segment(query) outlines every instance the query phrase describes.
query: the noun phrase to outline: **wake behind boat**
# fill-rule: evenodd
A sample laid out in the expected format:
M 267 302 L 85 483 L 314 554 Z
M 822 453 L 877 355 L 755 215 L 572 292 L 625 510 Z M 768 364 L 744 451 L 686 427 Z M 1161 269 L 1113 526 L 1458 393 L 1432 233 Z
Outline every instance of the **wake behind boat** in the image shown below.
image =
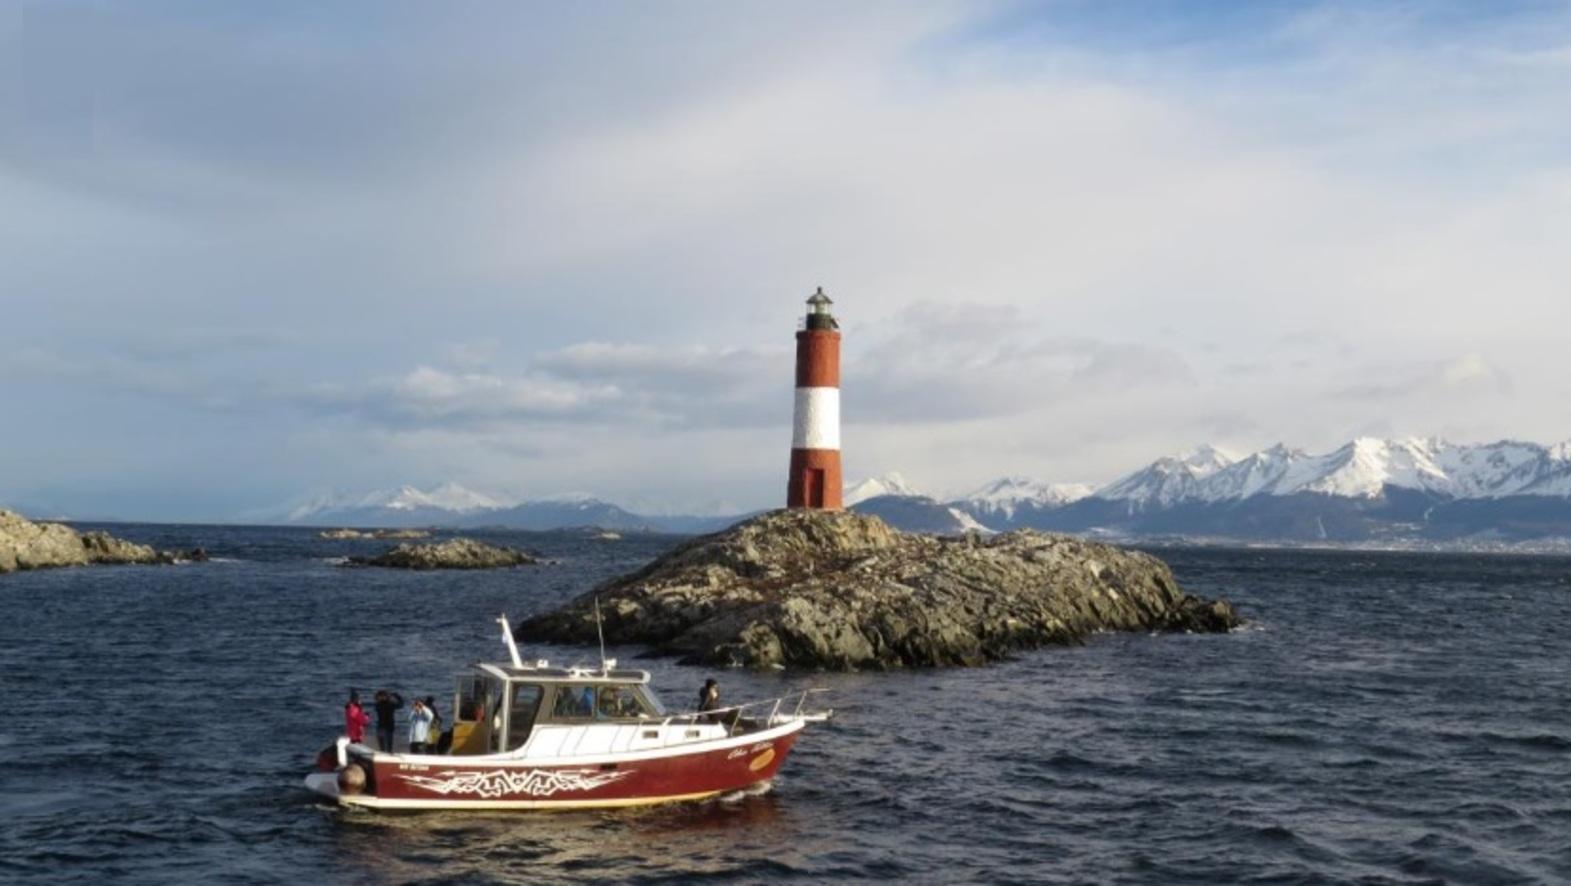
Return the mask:
M 306 787 L 343 805 L 380 809 L 561 809 L 632 806 L 702 799 L 759 785 L 773 779 L 806 724 L 826 720 L 831 711 L 804 712 L 810 691 L 703 712 L 668 714 L 653 692 L 647 671 L 616 668 L 616 661 L 603 659 L 599 668 L 549 666 L 548 661 L 522 662 L 505 617 L 499 619 L 511 662 L 475 664 L 457 678 L 451 747 L 444 753 L 384 753 L 343 736 L 318 756 L 317 770 L 305 778 Z

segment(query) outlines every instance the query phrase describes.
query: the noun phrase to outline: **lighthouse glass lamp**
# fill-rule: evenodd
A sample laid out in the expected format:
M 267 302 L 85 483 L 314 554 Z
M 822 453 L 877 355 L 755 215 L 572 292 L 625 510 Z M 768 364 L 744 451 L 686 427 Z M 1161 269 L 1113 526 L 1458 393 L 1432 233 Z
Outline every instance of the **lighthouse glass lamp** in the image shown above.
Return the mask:
M 833 303 L 820 286 L 813 295 L 806 301 L 810 308 L 807 317 L 806 328 L 810 330 L 815 329 L 832 330 L 838 328 L 838 324 L 829 311 L 829 306 Z
M 842 505 L 842 487 L 839 424 L 840 403 L 839 378 L 840 335 L 837 322 L 829 310 L 832 301 L 820 288 L 806 301 L 809 307 L 804 328 L 797 332 L 795 407 L 787 505 L 792 508 L 840 509 Z

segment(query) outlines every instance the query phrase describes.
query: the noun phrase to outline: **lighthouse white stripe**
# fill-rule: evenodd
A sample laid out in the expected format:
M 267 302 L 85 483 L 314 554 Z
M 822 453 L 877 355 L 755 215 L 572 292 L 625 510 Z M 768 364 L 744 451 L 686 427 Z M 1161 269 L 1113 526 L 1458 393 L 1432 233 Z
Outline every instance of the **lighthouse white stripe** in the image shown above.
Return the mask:
M 840 390 L 833 387 L 796 388 L 792 448 L 840 450 L 839 418 L 840 412 Z

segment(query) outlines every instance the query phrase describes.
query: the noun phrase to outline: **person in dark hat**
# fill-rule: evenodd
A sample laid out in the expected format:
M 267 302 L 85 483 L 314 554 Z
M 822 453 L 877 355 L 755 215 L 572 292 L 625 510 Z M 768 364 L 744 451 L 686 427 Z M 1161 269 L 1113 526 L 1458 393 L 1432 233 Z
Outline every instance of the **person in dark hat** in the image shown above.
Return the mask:
M 376 731 L 379 750 L 386 752 L 392 752 L 394 748 L 395 718 L 396 710 L 403 707 L 404 701 L 401 695 L 380 688 L 375 694 L 375 707 L 377 715 Z
M 709 712 L 719 708 L 720 692 L 717 681 L 712 678 L 706 680 L 700 691 L 697 710 L 701 712 Z

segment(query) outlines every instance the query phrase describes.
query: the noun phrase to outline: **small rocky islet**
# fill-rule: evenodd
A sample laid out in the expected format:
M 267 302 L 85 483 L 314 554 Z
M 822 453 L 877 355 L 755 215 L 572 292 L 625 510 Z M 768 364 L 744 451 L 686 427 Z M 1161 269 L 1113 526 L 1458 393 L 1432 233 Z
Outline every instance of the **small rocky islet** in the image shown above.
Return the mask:
M 459 537 L 436 543 L 413 544 L 406 542 L 380 554 L 372 556 L 351 556 L 344 562 L 345 566 L 395 568 L 417 570 L 455 569 L 494 569 L 536 564 L 539 560 L 531 555 L 514 549 L 487 544 L 469 538 Z
M 376 540 L 399 539 L 421 539 L 430 537 L 431 531 L 420 529 L 370 529 L 338 528 L 323 530 L 317 533 L 319 538 L 333 540 Z
M 639 571 L 601 585 L 560 608 L 522 622 L 515 633 L 525 641 L 592 643 L 597 637 L 595 605 L 598 600 L 606 636 L 618 643 L 645 644 L 652 653 L 679 656 L 684 663 L 755 667 L 796 667 L 841 670 L 982 664 L 1042 645 L 1079 643 L 1099 631 L 1226 632 L 1242 623 L 1229 601 L 1201 599 L 1183 592 L 1166 564 L 1151 555 L 1072 537 L 1025 530 L 994 536 L 944 537 L 898 532 L 876 517 L 848 512 L 798 509 L 770 512 L 681 545 Z
M 186 551 L 161 551 L 149 546 L 123 540 L 101 531 L 79 532 L 64 524 L 32 521 L 12 511 L 0 509 L 0 573 L 23 570 L 103 564 L 168 564 L 205 561 L 209 557 L 204 549 L 196 548 Z

